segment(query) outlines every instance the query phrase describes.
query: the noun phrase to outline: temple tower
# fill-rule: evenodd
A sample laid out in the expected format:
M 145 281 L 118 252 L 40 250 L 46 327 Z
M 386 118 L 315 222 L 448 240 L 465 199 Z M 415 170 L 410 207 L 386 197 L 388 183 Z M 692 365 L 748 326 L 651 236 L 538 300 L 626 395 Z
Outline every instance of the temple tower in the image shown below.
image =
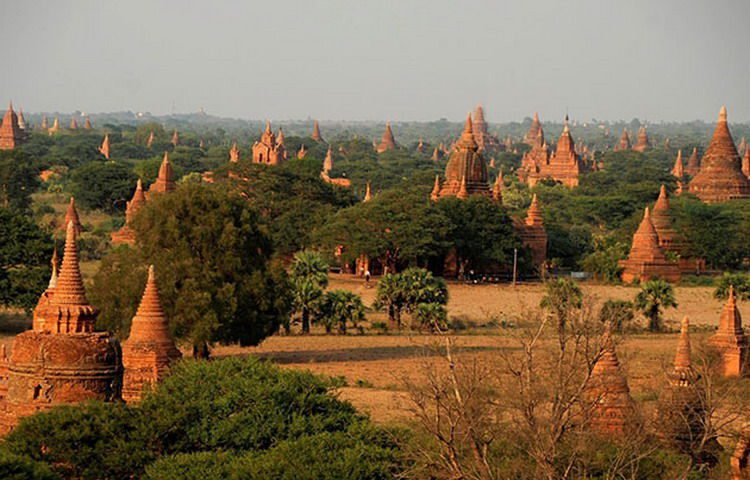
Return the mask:
M 232 145 L 229 151 L 229 158 L 230 162 L 238 162 L 240 159 L 240 151 L 238 147 L 236 140 Z
M 440 192 L 439 197 L 455 196 L 459 197 L 473 195 L 491 196 L 488 180 L 488 170 L 483 157 L 478 150 L 478 146 L 474 138 L 471 113 L 467 117 L 464 129 L 448 161 L 445 171 L 445 181 Z
M 170 143 L 175 147 L 179 145 L 180 141 L 178 131 L 175 129 L 173 132 Z
M 634 151 L 643 152 L 650 148 L 650 143 L 646 128 L 645 126 L 641 126 L 638 132 L 636 145 L 633 148 Z
M 12 150 L 24 142 L 25 136 L 19 124 L 19 118 L 13 109 L 12 103 L 11 102 L 3 118 L 0 128 L 0 150 Z
M 748 340 L 744 333 L 741 316 L 736 304 L 736 296 L 733 287 L 730 287 L 727 301 L 722 311 L 717 332 L 709 339 L 709 343 L 721 353 L 722 359 L 722 372 L 725 377 L 747 376 L 750 372 L 748 368 Z
M 176 183 L 174 179 L 174 173 L 172 165 L 169 159 L 168 152 L 165 152 L 162 162 L 159 169 L 158 176 L 154 183 L 149 188 L 149 195 L 156 193 L 164 193 L 172 191 L 176 189 Z
M 326 155 L 324 159 L 322 170 L 324 174 L 328 175 L 333 169 L 334 164 L 332 156 L 332 149 L 329 145 Z
M 377 153 L 382 153 L 386 151 L 396 149 L 397 145 L 393 134 L 390 122 L 387 122 L 386 125 L 385 130 L 382 136 L 381 141 L 378 145 L 376 149 Z
M 533 264 L 538 270 L 544 268 L 546 260 L 548 237 L 544 225 L 542 211 L 536 194 L 534 194 L 525 219 L 514 221 L 514 226 L 522 242 L 523 246 L 530 250 Z
M 139 401 L 144 391 L 155 385 L 167 375 L 172 364 L 181 358 L 181 353 L 177 348 L 169 332 L 168 321 L 162 308 L 157 285 L 155 279 L 154 268 L 152 264 L 149 268 L 147 283 L 138 310 L 132 320 L 129 338 L 122 345 L 122 359 L 124 370 L 122 393 L 122 398 L 127 402 Z
M 304 144 L 301 144 L 300 148 L 297 153 L 297 159 L 301 159 L 300 160 L 305 158 L 307 154 L 307 150 Z
M 67 227 L 64 253 L 59 275 L 55 285 L 47 289 L 34 312 L 34 329 L 17 335 L 13 342 L 12 353 L 8 363 L 7 395 L 2 403 L 0 417 L 0 428 L 4 433 L 12 429 L 20 418 L 55 406 L 92 400 L 115 401 L 121 398 L 122 374 L 121 349 L 118 341 L 106 332 L 94 332 L 94 323 L 99 311 L 89 304 L 86 297 L 79 265 L 75 226 L 71 221 Z
M 316 120 L 314 120 L 313 125 L 313 131 L 311 137 L 314 141 L 318 142 L 322 142 L 324 141 L 320 131 L 319 122 Z
M 502 204 L 502 191 L 504 187 L 504 182 L 502 169 L 498 174 L 492 188 L 492 197 L 495 202 Z
M 146 147 L 149 149 L 152 148 L 155 137 L 155 135 L 153 131 L 150 131 L 149 136 L 146 143 Z
M 111 244 L 124 244 L 135 245 L 136 237 L 135 231 L 130 227 L 135 214 L 146 202 L 146 197 L 142 187 L 142 183 L 140 179 L 138 179 L 135 191 L 131 200 L 127 203 L 125 215 L 125 223 L 121 229 L 111 234 Z
M 93 128 L 89 117 L 87 116 L 86 116 L 84 125 L 84 129 L 86 130 L 90 130 Z
M 75 117 L 72 117 L 69 125 L 69 129 L 72 130 L 76 130 L 78 129 L 78 125 L 77 121 Z
M 267 120 L 265 129 L 261 136 L 260 140 L 255 142 L 252 147 L 253 163 L 272 165 L 278 165 L 287 159 L 287 153 L 283 144 L 278 142 L 276 137 L 271 130 L 271 124 Z
M 83 229 L 77 209 L 75 203 L 75 199 L 71 195 L 64 219 L 63 224 L 60 229 L 64 231 L 67 227 L 68 224 L 72 222 L 76 231 L 76 236 L 78 236 L 82 233 Z
M 700 160 L 697 151 L 697 147 L 694 147 L 688 160 L 685 169 L 685 173 L 693 177 L 697 175 L 700 170 Z
M 618 144 L 614 147 L 614 151 L 626 151 L 631 149 L 631 142 L 629 134 L 626 128 L 624 128 Z
M 671 171 L 672 175 L 679 180 L 683 179 L 685 175 L 684 165 L 682 159 L 682 151 L 681 148 L 678 152 L 674 165 Z
M 541 125 L 538 114 L 536 111 L 533 116 L 533 119 L 529 129 L 524 138 L 524 142 L 528 144 L 533 146 L 537 140 L 539 132 L 541 129 Z
M 678 282 L 681 277 L 678 263 L 668 261 L 663 250 L 659 245 L 659 240 L 657 232 L 653 225 L 648 207 L 645 208 L 643 220 L 634 235 L 630 252 L 628 258 L 619 262 L 623 270 L 621 276 L 623 283 L 644 282 L 656 278 L 660 278 L 669 282 Z
M 54 118 L 52 127 L 47 132 L 51 135 L 56 134 L 59 130 L 60 128 L 59 123 L 59 119 L 60 118 L 56 117 Z
M 478 150 L 481 152 L 491 149 L 497 149 L 502 148 L 498 138 L 493 135 L 489 134 L 487 124 L 485 120 L 483 108 L 481 105 L 478 105 L 474 112 L 472 121 L 474 137 L 478 146 Z
M 101 145 L 99 148 L 99 152 L 107 159 L 109 160 L 110 158 L 110 142 L 108 134 L 105 134 L 105 136 Z
M 750 198 L 750 180 L 743 173 L 741 167 L 741 161 L 728 127 L 726 107 L 722 107 L 719 113 L 718 121 L 711 141 L 701 161 L 700 170 L 691 181 L 689 185 L 689 191 L 706 203 L 715 203 L 738 199 Z

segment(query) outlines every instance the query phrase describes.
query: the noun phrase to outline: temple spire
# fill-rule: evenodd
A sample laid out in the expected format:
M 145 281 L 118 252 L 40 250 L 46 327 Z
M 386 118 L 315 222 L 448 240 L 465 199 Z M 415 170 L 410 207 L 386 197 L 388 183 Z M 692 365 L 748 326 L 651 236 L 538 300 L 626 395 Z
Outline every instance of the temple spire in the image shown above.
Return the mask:
M 77 244 L 77 234 L 75 225 L 72 221 L 67 224 L 65 244 L 62 262 L 59 273 L 55 290 L 55 294 L 51 303 L 58 306 L 62 305 L 69 306 L 88 306 L 89 304 L 87 299 L 79 266 L 79 260 Z
M 682 151 L 681 148 L 678 152 L 671 174 L 678 179 L 682 179 L 684 176 L 684 168 L 682 158 Z
M 236 141 L 234 141 L 230 149 L 229 154 L 230 158 L 230 162 L 238 162 L 240 159 L 240 151 L 239 149 Z
M 367 181 L 366 184 L 366 188 L 365 195 L 363 201 L 366 202 L 370 201 L 372 197 L 371 192 L 371 186 L 369 181 Z
M 75 200 L 73 196 L 71 196 L 66 212 L 64 223 L 65 226 L 62 228 L 67 228 L 67 225 L 72 222 L 76 231 L 76 235 L 80 235 L 83 229 L 81 224 L 79 215 L 75 204 Z
M 385 130 L 382 136 L 380 144 L 376 148 L 377 153 L 382 153 L 386 151 L 395 149 L 397 147 L 391 126 L 390 122 L 387 122 L 386 125 Z
M 53 254 L 51 260 L 51 274 L 47 289 L 48 291 L 52 290 L 56 287 L 58 279 L 58 262 L 59 262 L 58 258 L 57 247 L 54 247 Z
M 686 372 L 692 369 L 691 362 L 691 347 L 689 335 L 689 320 L 686 315 L 682 320 L 680 334 L 674 362 L 674 368 L 675 372 Z
M 493 200 L 499 203 L 502 203 L 502 192 L 504 184 L 503 177 L 503 173 L 501 169 L 498 175 L 493 186 L 492 195 Z
M 314 120 L 313 125 L 313 130 L 311 138 L 315 141 L 318 142 L 322 142 L 323 138 L 320 131 L 319 122 L 316 120 Z
M 110 142 L 108 134 L 105 134 L 105 136 L 99 149 L 99 151 L 105 158 L 109 160 L 110 158 Z
M 436 175 L 433 189 L 431 193 L 431 199 L 436 201 L 439 197 L 440 189 L 441 188 L 439 175 Z

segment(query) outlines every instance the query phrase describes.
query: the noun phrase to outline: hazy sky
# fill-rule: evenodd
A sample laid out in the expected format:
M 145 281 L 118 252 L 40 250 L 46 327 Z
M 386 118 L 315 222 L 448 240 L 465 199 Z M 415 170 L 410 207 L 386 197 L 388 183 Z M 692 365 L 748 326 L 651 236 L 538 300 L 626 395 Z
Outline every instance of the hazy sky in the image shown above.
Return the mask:
M 445 0 L 153 1 L 20 1 L 0 0 L 0 42 L 5 73 L 0 77 L 0 98 L 12 99 L 27 111 L 149 111 L 156 114 L 205 110 L 211 114 L 252 119 L 407 120 L 460 119 L 479 102 L 485 105 L 488 121 L 520 120 L 537 109 L 544 120 L 560 120 L 567 110 L 577 119 L 714 120 L 722 103 L 728 105 L 730 121 L 750 121 L 750 0 L 536 0 L 502 1 Z

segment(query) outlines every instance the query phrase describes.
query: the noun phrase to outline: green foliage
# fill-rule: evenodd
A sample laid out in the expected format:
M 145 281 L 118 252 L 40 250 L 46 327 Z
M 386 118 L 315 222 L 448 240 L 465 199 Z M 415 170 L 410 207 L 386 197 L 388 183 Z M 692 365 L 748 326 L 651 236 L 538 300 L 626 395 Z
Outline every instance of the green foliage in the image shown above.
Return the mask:
M 646 316 L 649 321 L 648 327 L 650 331 L 655 332 L 659 331 L 663 328 L 661 315 L 663 308 L 676 308 L 678 305 L 675 299 L 674 289 L 668 282 L 659 279 L 648 281 L 641 285 L 641 289 L 634 300 L 635 308 L 642 312 Z
M 445 306 L 438 303 L 418 303 L 413 314 L 415 320 L 421 328 L 429 328 L 430 330 L 437 331 L 443 330 L 447 328 L 448 315 Z
M 36 191 L 40 184 L 38 173 L 39 169 L 33 166 L 29 157 L 22 152 L 14 150 L 10 151 L 0 151 L 0 208 L 6 208 L 27 209 L 31 203 L 31 195 Z
M 269 241 L 260 228 L 257 215 L 242 198 L 217 187 L 183 183 L 177 190 L 167 195 L 154 196 L 137 214 L 132 225 L 137 232 L 138 244 L 129 253 L 115 251 L 104 259 L 90 290 L 91 298 L 107 314 L 102 321 L 115 330 L 124 331 L 139 298 L 134 293 L 143 287 L 143 273 L 149 264 L 154 264 L 163 305 L 175 336 L 192 344 L 196 353 L 204 354 L 207 344 L 214 342 L 238 342 L 243 345 L 253 345 L 275 331 L 288 314 L 289 302 L 286 274 L 278 263 L 271 261 L 272 249 Z M 119 282 L 123 283 L 121 291 L 126 297 L 118 299 L 110 290 Z
M 568 322 L 573 311 L 581 308 L 583 299 L 583 295 L 582 291 L 577 283 L 569 279 L 560 278 L 546 282 L 545 287 L 546 292 L 540 303 L 540 307 L 549 311 L 553 314 L 556 319 L 559 328 L 564 329 Z
M 378 282 L 375 307 L 379 309 L 384 309 L 388 312 L 389 320 L 395 323 L 400 329 L 401 323 L 401 315 L 403 311 L 413 314 L 417 311 L 419 305 L 428 304 L 434 304 L 442 306 L 447 304 L 448 298 L 447 286 L 442 278 L 434 277 L 431 272 L 421 268 L 411 267 L 398 274 L 385 274 Z M 422 307 L 422 315 L 428 314 L 425 308 L 430 308 L 430 320 L 437 319 L 438 312 L 430 307 Z
M 304 251 L 295 255 L 291 270 L 292 299 L 293 311 L 300 314 L 302 323 L 302 332 L 306 334 L 310 332 L 310 320 L 312 313 L 316 311 L 322 298 L 324 289 L 328 283 L 328 266 L 320 255 L 314 252 Z M 325 329 L 329 331 L 329 325 Z
M 583 257 L 580 263 L 582 268 L 593 275 L 595 279 L 607 282 L 615 282 L 619 281 L 622 268 L 620 267 L 619 262 L 627 257 L 628 249 L 628 245 L 621 242 L 601 242 L 595 247 L 594 251 Z
M 718 282 L 718 284 L 714 292 L 714 297 L 723 300 L 728 298 L 729 294 L 729 288 L 733 287 L 736 297 L 741 300 L 746 300 L 750 299 L 750 277 L 746 274 L 725 272 Z
M 635 315 L 634 310 L 634 306 L 632 302 L 619 300 L 607 300 L 602 306 L 599 314 L 599 318 L 602 323 L 609 323 L 614 331 L 620 333 L 629 329 L 633 321 Z
M 41 292 L 45 290 L 50 274 L 50 260 L 52 253 L 53 245 L 48 233 L 35 224 L 27 213 L 13 209 L 0 207 L 0 262 L 0 304 L 5 306 L 18 307 L 30 310 L 36 303 Z
M 123 207 L 126 201 L 130 199 L 135 188 L 137 178 L 128 165 L 122 163 L 109 161 L 107 162 L 91 162 L 74 169 L 70 173 L 70 192 L 76 199 L 77 204 L 89 209 L 100 209 L 112 213 Z
M 0 448 L 0 478 L 7 480 L 61 480 L 61 478 L 46 464 L 32 460 L 26 457 L 10 453 L 6 450 Z
M 365 319 L 365 308 L 360 296 L 352 292 L 345 290 L 333 290 L 325 293 L 320 300 L 315 317 L 316 322 L 323 325 L 329 334 L 334 326 L 338 326 L 339 333 L 345 334 L 347 330 L 347 325 L 356 326 Z

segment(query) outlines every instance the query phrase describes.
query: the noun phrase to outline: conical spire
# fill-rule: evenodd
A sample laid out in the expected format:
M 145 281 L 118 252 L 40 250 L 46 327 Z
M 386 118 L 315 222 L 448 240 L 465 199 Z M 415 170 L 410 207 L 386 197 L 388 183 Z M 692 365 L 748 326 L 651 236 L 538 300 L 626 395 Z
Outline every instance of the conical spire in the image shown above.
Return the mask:
M 645 126 L 641 126 L 638 133 L 636 145 L 632 149 L 636 151 L 642 152 L 650 147 L 650 143 L 646 128 Z
M 78 126 L 77 121 L 75 117 L 72 117 L 70 122 L 69 129 L 72 130 L 77 130 L 78 128 Z
M 173 132 L 172 139 L 171 137 L 171 142 L 175 147 L 179 145 L 179 134 L 177 130 L 175 129 Z
M 82 278 L 79 267 L 79 261 L 77 243 L 77 235 L 75 225 L 72 221 L 67 224 L 65 244 L 63 258 L 52 303 L 58 306 L 88 306 L 89 304 L 85 294 Z
M 460 199 L 464 199 L 468 198 L 468 194 L 466 182 L 466 176 L 462 177 L 459 190 L 456 196 Z
M 329 147 L 326 154 L 323 165 L 323 172 L 327 174 L 333 169 L 333 165 L 332 150 L 330 146 Z
M 459 148 L 475 150 L 477 148 L 477 144 L 474 137 L 473 130 L 473 124 L 471 116 L 471 112 L 467 116 L 464 128 L 458 143 Z
M 58 258 L 57 249 L 55 246 L 51 260 L 51 273 L 50 280 L 48 284 L 47 291 L 54 290 L 57 284 L 58 278 Z
M 51 133 L 55 133 L 59 131 L 59 118 L 57 117 L 55 117 L 53 121 L 53 124 L 49 131 Z
M 431 158 L 432 161 L 437 163 L 440 159 L 441 158 L 441 154 L 438 147 L 435 147 L 432 155 Z
M 525 223 L 530 226 L 534 225 L 538 226 L 543 225 L 542 211 L 538 201 L 537 195 L 535 193 L 532 198 L 532 201 L 527 212 Z
M 174 174 L 172 165 L 169 159 L 169 154 L 165 150 L 163 160 L 160 166 L 158 176 L 155 182 L 151 186 L 148 193 L 163 193 L 173 191 L 176 187 L 174 179 Z
M 285 141 L 285 136 L 281 127 L 279 127 L 278 133 L 276 139 L 277 146 L 278 145 L 284 145 Z
M 441 188 L 439 175 L 436 175 L 433 189 L 431 193 L 431 199 L 436 201 L 439 197 L 440 189 Z
M 155 278 L 154 266 L 150 265 L 148 271 L 148 276 L 144 292 L 135 316 L 133 319 L 128 342 L 171 342 L 168 329 L 167 320 L 162 307 L 158 289 Z
M 366 190 L 365 195 L 363 201 L 366 202 L 370 201 L 372 197 L 371 192 L 371 186 L 369 181 L 367 182 L 366 183 Z
M 110 142 L 108 134 L 105 134 L 105 136 L 99 149 L 99 151 L 105 158 L 109 160 L 110 158 Z
M 48 123 L 48 119 L 46 115 L 45 114 L 42 118 L 41 127 L 43 130 L 47 130 L 49 128 Z
M 689 335 L 689 320 L 686 315 L 682 320 L 681 325 L 681 329 L 676 353 L 674 363 L 674 368 L 675 372 L 685 372 L 692 369 L 691 362 L 691 347 Z
M 684 168 L 682 158 L 682 152 L 681 148 L 678 152 L 676 160 L 671 173 L 675 178 L 682 179 L 684 176 Z
M 495 182 L 493 186 L 492 195 L 493 200 L 499 203 L 502 203 L 502 192 L 504 185 L 503 178 L 503 174 L 502 169 L 496 178 Z
M 387 122 L 384 132 L 382 136 L 380 144 L 377 146 L 376 151 L 379 153 L 389 150 L 395 149 L 397 147 L 391 126 L 390 122 Z
M 533 114 L 533 119 L 530 127 L 524 138 L 525 143 L 532 145 L 536 142 L 539 135 L 539 132 L 542 127 L 539 118 L 537 111 Z
M 654 206 L 654 212 L 661 211 L 668 211 L 670 206 L 665 185 L 663 183 L 660 188 L 660 192 L 657 200 Z
M 313 130 L 311 138 L 315 141 L 318 142 L 322 142 L 323 138 L 320 131 L 319 122 L 316 120 L 314 120 L 313 125 Z
M 17 116 L 18 120 L 18 126 L 21 130 L 25 130 L 26 126 L 25 119 L 23 114 L 23 110 L 22 107 L 19 111 Z
M 87 115 L 85 119 L 84 129 L 89 130 L 93 129 L 92 128 L 92 124 L 90 119 Z
M 304 144 L 301 144 L 300 148 L 297 153 L 297 158 L 299 159 L 303 159 L 306 157 L 307 153 L 307 152 L 306 148 Z
M 238 162 L 240 158 L 240 151 L 239 149 L 236 141 L 234 141 L 230 149 L 229 154 L 230 158 L 230 162 Z
M 64 223 L 66 229 L 67 225 L 72 222 L 76 231 L 76 235 L 79 235 L 82 231 L 82 226 L 80 222 L 80 218 L 77 211 L 75 204 L 75 199 L 71 195 L 70 199 L 69 204 L 67 208 Z
M 150 131 L 148 139 L 146 145 L 148 149 L 152 148 L 155 137 L 155 135 L 153 131 Z

